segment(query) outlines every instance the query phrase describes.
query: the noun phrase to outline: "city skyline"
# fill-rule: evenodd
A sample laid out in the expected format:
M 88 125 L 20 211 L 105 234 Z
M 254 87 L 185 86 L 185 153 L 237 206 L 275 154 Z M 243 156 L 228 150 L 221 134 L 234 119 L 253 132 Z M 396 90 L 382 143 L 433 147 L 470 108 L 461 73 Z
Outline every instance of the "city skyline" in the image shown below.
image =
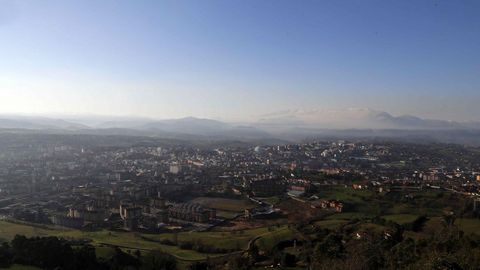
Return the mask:
M 227 120 L 244 121 L 273 112 L 298 109 L 313 110 L 320 108 L 371 108 L 397 115 L 407 114 L 432 119 L 463 121 L 478 121 L 480 96 L 478 89 L 480 82 L 480 56 L 477 51 L 480 44 L 478 12 L 480 5 L 472 0 L 455 3 L 444 1 L 407 2 L 361 1 L 348 1 L 337 3 L 308 1 L 298 5 L 289 1 L 203 1 L 144 1 L 140 2 L 90 1 L 75 2 L 51 1 L 0 1 L 0 34 L 5 41 L 0 46 L 0 114 L 30 114 L 142 116 L 157 119 L 179 118 L 189 116 Z

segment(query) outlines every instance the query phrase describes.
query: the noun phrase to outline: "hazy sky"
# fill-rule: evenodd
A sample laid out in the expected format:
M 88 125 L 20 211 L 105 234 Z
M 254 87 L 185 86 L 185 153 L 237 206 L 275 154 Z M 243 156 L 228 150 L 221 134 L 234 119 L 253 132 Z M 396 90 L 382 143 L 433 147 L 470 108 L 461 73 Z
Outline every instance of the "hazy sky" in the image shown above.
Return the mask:
M 397 114 L 414 114 L 425 117 L 459 120 L 480 120 L 480 1 L 400 1 L 272 0 L 243 1 L 223 0 L 161 1 L 117 0 L 113 1 L 25 0 L 20 1 L 0 0 L 0 113 L 136 115 L 164 118 L 189 116 L 208 117 L 220 119 L 245 119 L 257 115 L 288 109 L 368 107 Z

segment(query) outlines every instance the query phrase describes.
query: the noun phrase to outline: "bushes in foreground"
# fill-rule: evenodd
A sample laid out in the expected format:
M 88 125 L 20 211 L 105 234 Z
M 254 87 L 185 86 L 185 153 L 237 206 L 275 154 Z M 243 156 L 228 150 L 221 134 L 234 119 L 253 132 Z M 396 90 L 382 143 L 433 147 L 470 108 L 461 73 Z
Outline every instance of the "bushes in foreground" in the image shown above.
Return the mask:
M 114 269 L 116 270 L 131 269 L 147 269 L 152 270 L 157 269 L 168 270 L 172 270 L 176 269 L 176 259 L 171 255 L 158 251 L 152 251 L 144 256 L 138 251 L 135 256 L 127 253 L 116 247 L 113 254 L 109 259 L 100 259 L 96 257 L 95 247 L 87 244 L 79 245 L 72 245 L 69 241 L 55 237 L 35 237 L 29 238 L 17 235 L 10 243 L 3 243 L 0 247 L 0 268 L 7 268 L 13 264 L 19 264 L 33 266 L 48 270 L 51 269 L 74 270 Z

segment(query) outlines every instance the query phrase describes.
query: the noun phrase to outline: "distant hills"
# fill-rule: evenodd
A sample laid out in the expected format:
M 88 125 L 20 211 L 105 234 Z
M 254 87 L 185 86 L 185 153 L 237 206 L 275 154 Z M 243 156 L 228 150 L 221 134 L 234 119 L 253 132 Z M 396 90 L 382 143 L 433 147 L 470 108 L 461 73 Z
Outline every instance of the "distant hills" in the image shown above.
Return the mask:
M 359 108 L 351 108 L 342 110 L 334 109 L 300 110 L 290 110 L 271 114 L 263 116 L 257 125 L 266 127 L 294 127 L 325 129 L 408 129 L 417 130 L 440 129 L 480 129 L 480 122 L 459 122 L 440 120 L 425 119 L 410 115 L 394 116 L 386 112 L 369 109 Z
M 72 118 L 67 120 L 43 117 L 9 116 L 0 116 L 0 129 L 14 131 L 18 132 L 22 130 L 39 133 L 81 134 L 102 135 L 154 136 L 168 138 L 175 138 L 188 140 L 193 139 L 227 140 L 234 139 L 242 140 L 275 139 L 272 135 L 264 131 L 251 126 L 232 124 L 214 120 L 189 117 L 177 119 L 159 120 L 155 120 L 143 118 L 99 117 Z
M 262 116 L 259 120 L 241 124 L 224 122 L 215 120 L 190 117 L 175 119 L 158 120 L 145 118 L 105 117 L 74 117 L 56 118 L 25 116 L 0 115 L 0 128 L 4 131 L 11 130 L 44 133 L 107 135 L 150 136 L 180 139 L 237 140 L 275 141 L 284 140 L 295 141 L 311 138 L 340 137 L 345 138 L 375 138 L 420 139 L 446 142 L 476 144 L 480 145 L 480 122 L 460 122 L 430 119 L 425 119 L 411 115 L 395 116 L 385 112 L 368 109 L 348 109 L 342 110 L 318 109 L 316 110 L 290 110 Z
M 79 123 L 71 122 L 61 119 L 56 119 L 44 117 L 39 117 L 17 116 L 0 116 L 0 128 L 9 129 L 57 129 L 76 130 L 90 128 L 87 126 Z

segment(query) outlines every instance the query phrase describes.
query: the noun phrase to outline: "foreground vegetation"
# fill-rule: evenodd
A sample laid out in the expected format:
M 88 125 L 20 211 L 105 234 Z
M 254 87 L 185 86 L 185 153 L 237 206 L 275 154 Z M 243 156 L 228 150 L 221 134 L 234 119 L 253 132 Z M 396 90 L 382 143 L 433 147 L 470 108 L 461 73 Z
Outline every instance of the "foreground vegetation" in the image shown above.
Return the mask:
M 47 267 L 26 259 L 27 255 L 16 253 L 17 242 L 44 241 L 55 243 L 57 238 L 62 247 L 70 246 L 72 251 L 67 254 L 73 262 L 76 256 L 83 256 L 92 262 L 83 269 L 124 269 L 128 266 L 137 269 L 168 269 L 154 267 L 169 262 L 169 269 L 260 269 L 265 266 L 278 265 L 285 269 L 357 269 L 480 269 L 480 220 L 472 210 L 471 199 L 455 194 L 429 190 L 402 192 L 379 193 L 368 190 L 354 190 L 343 187 L 335 187 L 318 191 L 317 196 L 332 199 L 340 199 L 347 205 L 344 212 L 303 219 L 289 224 L 276 224 L 250 229 L 235 231 L 189 232 L 150 234 L 102 230 L 87 232 L 43 225 L 25 224 L 0 221 L 0 239 L 11 243 L 2 247 L 1 267 L 12 269 L 21 269 L 27 265 L 47 269 L 52 265 L 59 265 L 63 262 L 53 262 Z M 222 207 L 226 211 L 245 207 L 243 202 L 236 200 Z M 217 204 L 218 209 L 223 201 L 202 198 L 203 203 Z M 75 269 L 65 263 L 62 269 Z M 45 237 L 31 239 L 27 237 Z M 27 236 L 22 238 L 16 235 Z
M 75 245 L 71 242 L 55 237 L 35 237 L 29 238 L 17 235 L 13 240 L 8 243 L 3 243 L 0 248 L 0 267 L 12 269 L 30 269 L 25 265 L 46 269 L 82 270 L 87 269 L 127 269 L 131 268 L 138 269 L 159 269 L 172 270 L 177 268 L 177 263 L 174 257 L 163 252 L 159 251 L 151 251 L 145 255 L 138 251 L 133 254 L 129 254 L 123 251 L 119 248 L 115 248 L 111 256 L 107 258 L 99 258 L 96 253 L 95 247 L 87 244 Z

